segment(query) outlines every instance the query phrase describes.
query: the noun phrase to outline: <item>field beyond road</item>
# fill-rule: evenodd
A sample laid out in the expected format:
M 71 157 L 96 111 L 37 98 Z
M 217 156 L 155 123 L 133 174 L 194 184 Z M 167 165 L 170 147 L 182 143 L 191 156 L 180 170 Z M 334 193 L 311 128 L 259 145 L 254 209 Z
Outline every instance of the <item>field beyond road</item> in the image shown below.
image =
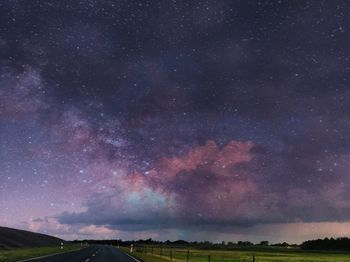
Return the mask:
M 140 259 L 145 262 L 164 262 L 166 261 L 183 262 L 246 262 L 250 261 L 261 262 L 272 261 L 277 262 L 290 262 L 294 261 L 311 262 L 346 262 L 350 261 L 350 253 L 343 252 L 326 252 L 318 251 L 320 252 L 303 251 L 298 249 L 290 250 L 286 248 L 266 248 L 266 251 L 260 250 L 240 250 L 238 249 L 226 251 L 222 250 L 209 250 L 177 248 L 161 247 L 163 248 L 147 246 L 149 247 L 137 248 L 134 247 L 132 255 Z M 130 248 L 122 247 L 122 250 L 130 254 Z

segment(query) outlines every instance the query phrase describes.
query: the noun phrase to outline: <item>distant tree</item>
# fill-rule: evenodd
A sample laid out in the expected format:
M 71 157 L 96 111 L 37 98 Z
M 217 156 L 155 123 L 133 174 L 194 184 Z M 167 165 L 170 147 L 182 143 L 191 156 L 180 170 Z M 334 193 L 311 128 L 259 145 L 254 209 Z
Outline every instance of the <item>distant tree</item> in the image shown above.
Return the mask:
M 153 242 L 152 238 L 151 238 L 144 240 L 145 239 L 141 239 L 137 241 L 136 242 L 140 244 L 152 244 Z
M 239 241 L 236 243 L 240 246 L 250 246 L 254 244 L 248 241 Z
M 259 245 L 266 246 L 268 246 L 269 245 L 269 241 L 261 241 Z
M 292 246 L 286 242 L 282 242 L 284 243 L 278 243 L 270 245 L 273 246 L 285 247 Z
M 336 238 L 338 239 L 330 238 L 326 238 L 322 239 L 310 240 L 304 242 L 299 246 L 303 249 L 314 250 L 350 250 L 350 239 L 346 237 Z
M 190 243 L 184 240 L 177 240 L 173 242 L 173 244 L 180 245 L 187 245 Z

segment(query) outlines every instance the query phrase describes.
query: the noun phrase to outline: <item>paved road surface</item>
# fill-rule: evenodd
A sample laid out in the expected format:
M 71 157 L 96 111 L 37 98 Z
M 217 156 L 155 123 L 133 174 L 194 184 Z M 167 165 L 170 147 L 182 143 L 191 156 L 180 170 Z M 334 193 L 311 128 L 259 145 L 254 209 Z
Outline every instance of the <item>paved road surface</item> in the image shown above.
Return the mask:
M 99 245 L 93 245 L 88 247 L 81 250 L 50 256 L 34 259 L 24 260 L 30 262 L 87 262 L 135 262 L 139 261 L 135 259 L 122 252 L 115 247 Z

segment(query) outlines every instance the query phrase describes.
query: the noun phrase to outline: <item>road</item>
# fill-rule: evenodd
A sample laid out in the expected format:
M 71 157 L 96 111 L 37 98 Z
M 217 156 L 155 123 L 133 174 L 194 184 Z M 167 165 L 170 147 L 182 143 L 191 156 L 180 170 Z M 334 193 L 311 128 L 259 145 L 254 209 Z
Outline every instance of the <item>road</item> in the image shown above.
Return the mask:
M 92 245 L 83 249 L 76 251 L 69 252 L 60 254 L 25 260 L 22 261 L 31 262 L 139 262 L 134 258 L 133 258 L 121 251 L 116 248 L 116 247 L 100 245 Z

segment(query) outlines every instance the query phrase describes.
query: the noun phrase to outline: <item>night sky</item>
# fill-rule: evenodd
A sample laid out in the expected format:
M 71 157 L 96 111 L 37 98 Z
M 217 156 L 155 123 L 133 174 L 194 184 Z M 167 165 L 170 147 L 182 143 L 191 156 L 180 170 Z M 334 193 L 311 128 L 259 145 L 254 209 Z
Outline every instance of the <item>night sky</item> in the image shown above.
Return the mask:
M 297 242 L 317 237 L 350 235 L 350 2 L 345 0 L 309 1 L 272 0 L 268 1 L 237 0 L 187 1 L 183 0 L 139 1 L 120 0 L 42 1 L 7 0 L 0 2 L 0 225 L 47 233 L 67 239 L 102 238 L 136 239 L 141 238 L 228 241 L 247 240 L 256 242 L 261 240 Z

